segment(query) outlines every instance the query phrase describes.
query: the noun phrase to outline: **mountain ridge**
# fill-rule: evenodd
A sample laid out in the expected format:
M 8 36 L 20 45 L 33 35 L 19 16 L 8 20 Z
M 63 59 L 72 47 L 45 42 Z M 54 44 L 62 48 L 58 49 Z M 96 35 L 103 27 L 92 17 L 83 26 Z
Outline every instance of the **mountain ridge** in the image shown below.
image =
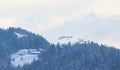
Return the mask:
M 70 42 L 66 44 L 61 44 L 59 43 L 55 44 L 49 43 L 46 39 L 39 35 L 32 33 L 20 28 L 9 28 L 7 29 L 0 29 L 0 57 L 3 57 L 1 58 L 0 59 L 0 69 L 3 70 L 120 70 L 120 50 L 113 47 L 109 47 L 104 45 L 99 45 L 99 44 L 92 41 L 81 43 L 77 42 L 72 44 Z M 12 60 L 16 62 L 20 62 L 22 63 L 24 60 L 29 63 L 26 64 L 22 64 L 24 66 L 20 67 L 19 63 L 18 66 L 14 67 L 11 62 Z M 26 35 L 19 38 L 17 36 L 15 33 L 16 32 L 22 35 Z M 27 61 L 26 59 L 30 60 L 28 59 L 31 58 L 30 61 L 32 62 Z M 36 52 L 41 52 L 39 53 L 34 53 Z M 14 57 L 11 57 L 12 56 Z M 17 60 L 18 58 L 18 61 Z

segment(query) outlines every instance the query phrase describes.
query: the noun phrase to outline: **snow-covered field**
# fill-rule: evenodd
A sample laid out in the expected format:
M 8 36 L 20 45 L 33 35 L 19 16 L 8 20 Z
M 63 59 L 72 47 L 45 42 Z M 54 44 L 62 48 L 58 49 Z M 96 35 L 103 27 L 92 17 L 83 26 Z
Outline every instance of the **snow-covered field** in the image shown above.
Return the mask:
M 41 52 L 39 50 L 35 49 L 22 49 L 17 52 L 11 55 L 11 64 L 15 67 L 20 66 L 21 67 L 27 64 L 30 64 L 34 61 L 38 60 L 38 54 Z

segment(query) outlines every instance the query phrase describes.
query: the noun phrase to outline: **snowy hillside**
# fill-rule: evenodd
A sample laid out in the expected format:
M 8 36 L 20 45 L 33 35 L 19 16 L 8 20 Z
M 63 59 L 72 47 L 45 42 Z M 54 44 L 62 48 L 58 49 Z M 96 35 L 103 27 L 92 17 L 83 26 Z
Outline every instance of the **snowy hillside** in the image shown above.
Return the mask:
M 11 28 L 4 30 L 5 29 L 0 29 L 0 66 L 0 70 L 120 70 L 120 50 L 109 46 L 99 44 L 92 41 L 83 39 L 84 38 L 68 35 L 63 35 L 56 39 L 57 44 L 53 44 L 47 41 L 46 39 L 39 35 L 32 33 L 20 28 Z
M 36 49 L 23 49 L 21 50 L 20 50 L 17 52 L 11 55 L 11 64 L 15 67 L 20 66 L 21 67 L 25 65 L 26 64 L 30 64 L 34 61 L 38 60 L 38 53 L 39 55 L 40 51 Z

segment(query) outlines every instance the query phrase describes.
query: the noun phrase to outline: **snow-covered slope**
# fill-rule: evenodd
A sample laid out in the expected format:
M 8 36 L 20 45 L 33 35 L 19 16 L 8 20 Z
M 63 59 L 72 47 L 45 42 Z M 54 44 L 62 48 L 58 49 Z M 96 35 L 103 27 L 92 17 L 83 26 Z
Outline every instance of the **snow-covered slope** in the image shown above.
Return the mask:
M 11 64 L 15 67 L 21 66 L 19 67 L 21 67 L 25 65 L 26 64 L 30 64 L 34 61 L 38 60 L 38 54 L 41 52 L 39 50 L 35 49 L 22 49 L 17 52 L 11 55 Z

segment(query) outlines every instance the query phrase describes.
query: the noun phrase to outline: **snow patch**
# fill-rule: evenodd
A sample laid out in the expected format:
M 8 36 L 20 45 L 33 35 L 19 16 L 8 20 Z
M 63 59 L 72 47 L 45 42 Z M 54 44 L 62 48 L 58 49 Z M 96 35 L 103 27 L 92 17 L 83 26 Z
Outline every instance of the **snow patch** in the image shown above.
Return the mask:
M 15 32 L 15 34 L 17 37 L 18 38 L 26 37 L 28 35 L 22 34 Z
M 30 64 L 35 61 L 38 60 L 38 54 L 41 52 L 36 49 L 22 49 L 17 52 L 11 55 L 11 63 L 14 67 L 18 67 L 18 66 L 22 67 L 27 64 Z

